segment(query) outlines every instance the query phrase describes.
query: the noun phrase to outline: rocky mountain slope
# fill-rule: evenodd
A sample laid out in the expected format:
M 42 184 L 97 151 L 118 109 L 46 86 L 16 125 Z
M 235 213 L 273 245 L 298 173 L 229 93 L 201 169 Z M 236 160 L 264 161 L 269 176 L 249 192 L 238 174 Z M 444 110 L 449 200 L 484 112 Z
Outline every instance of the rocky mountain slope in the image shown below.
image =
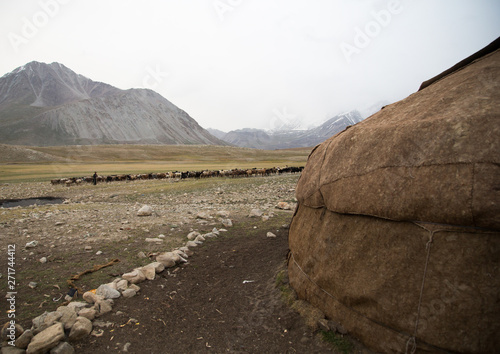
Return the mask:
M 364 119 L 358 111 L 352 111 L 347 113 L 341 114 L 330 119 L 321 125 L 315 128 L 307 130 L 293 130 L 275 131 L 271 132 L 258 129 L 243 129 L 231 131 L 225 134 L 220 131 L 209 129 L 212 134 L 229 143 L 237 146 L 244 147 L 262 149 L 279 149 L 314 146 L 320 143 L 343 130 L 348 126 L 353 125 Z
M 136 89 L 122 90 L 107 84 L 93 81 L 76 73 L 59 63 L 48 64 L 31 61 L 0 78 L 0 142 L 6 144 L 28 145 L 41 146 L 130 143 L 137 144 L 208 144 L 225 145 L 226 143 L 214 137 L 185 112 L 154 91 L 145 89 Z

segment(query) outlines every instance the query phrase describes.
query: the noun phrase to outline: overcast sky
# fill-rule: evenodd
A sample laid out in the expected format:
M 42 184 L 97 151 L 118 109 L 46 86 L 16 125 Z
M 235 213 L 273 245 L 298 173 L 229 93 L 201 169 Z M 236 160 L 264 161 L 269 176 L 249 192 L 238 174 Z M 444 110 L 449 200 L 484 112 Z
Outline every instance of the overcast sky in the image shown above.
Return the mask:
M 416 91 L 421 82 L 441 72 L 496 39 L 500 34 L 500 0 L 188 0 L 1 0 L 0 5 L 0 76 L 32 60 L 49 63 L 60 62 L 78 73 L 123 89 L 150 87 L 188 113 L 205 128 L 211 127 L 226 131 L 246 127 L 272 129 L 284 122 L 302 121 L 306 124 L 322 122 L 341 112 L 366 108 L 380 101 L 394 102 Z

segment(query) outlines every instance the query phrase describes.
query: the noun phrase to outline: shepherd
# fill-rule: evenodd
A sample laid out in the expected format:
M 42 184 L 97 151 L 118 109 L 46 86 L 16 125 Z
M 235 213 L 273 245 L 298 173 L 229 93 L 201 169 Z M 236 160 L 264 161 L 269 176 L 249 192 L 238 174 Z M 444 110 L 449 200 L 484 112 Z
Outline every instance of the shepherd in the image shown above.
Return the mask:
M 97 173 L 96 171 L 93 175 L 93 184 L 96 185 L 97 183 Z

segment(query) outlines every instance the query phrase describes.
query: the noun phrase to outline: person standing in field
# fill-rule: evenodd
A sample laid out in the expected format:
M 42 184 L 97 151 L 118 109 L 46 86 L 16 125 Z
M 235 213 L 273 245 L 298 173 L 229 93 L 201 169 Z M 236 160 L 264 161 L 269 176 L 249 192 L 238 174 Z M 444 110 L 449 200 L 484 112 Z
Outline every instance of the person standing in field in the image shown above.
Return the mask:
M 96 185 L 97 183 L 97 172 L 95 172 L 93 176 L 93 184 Z

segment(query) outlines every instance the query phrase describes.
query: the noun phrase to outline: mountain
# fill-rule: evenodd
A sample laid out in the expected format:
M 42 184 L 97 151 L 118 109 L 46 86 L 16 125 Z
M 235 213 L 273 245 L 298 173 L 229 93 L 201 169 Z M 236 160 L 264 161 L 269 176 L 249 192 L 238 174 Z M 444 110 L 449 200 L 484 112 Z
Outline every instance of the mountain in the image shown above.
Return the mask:
M 350 112 L 338 115 L 330 119 L 321 125 L 315 128 L 307 130 L 292 130 L 268 131 L 256 129 L 242 129 L 229 132 L 222 136 L 219 131 L 219 138 L 229 143 L 237 146 L 261 149 L 282 149 L 300 147 L 307 147 L 314 146 L 320 143 L 343 130 L 348 126 L 353 125 L 363 120 L 363 116 L 357 111 Z
M 93 81 L 76 73 L 59 63 L 48 64 L 31 61 L 0 78 L 0 142 L 6 144 L 44 146 L 130 143 L 135 144 L 205 144 L 226 145 L 228 144 L 214 137 L 185 112 L 154 91 L 146 89 L 136 89 L 122 90 L 107 84 Z

